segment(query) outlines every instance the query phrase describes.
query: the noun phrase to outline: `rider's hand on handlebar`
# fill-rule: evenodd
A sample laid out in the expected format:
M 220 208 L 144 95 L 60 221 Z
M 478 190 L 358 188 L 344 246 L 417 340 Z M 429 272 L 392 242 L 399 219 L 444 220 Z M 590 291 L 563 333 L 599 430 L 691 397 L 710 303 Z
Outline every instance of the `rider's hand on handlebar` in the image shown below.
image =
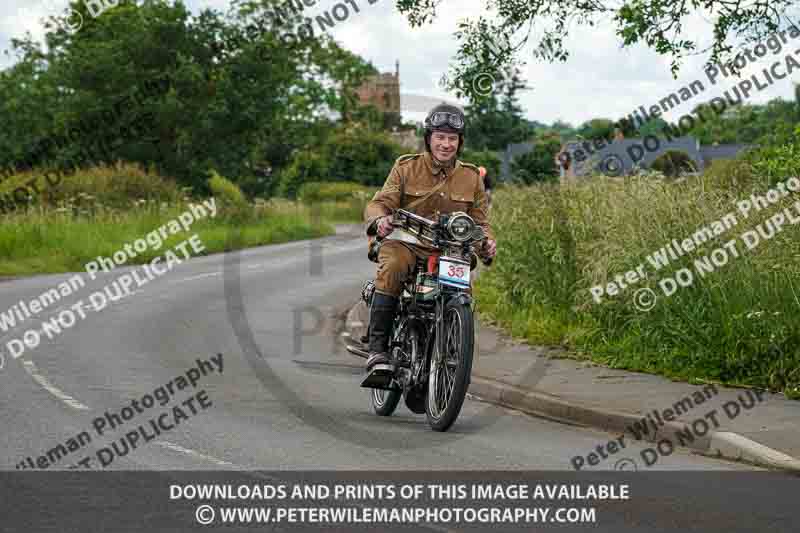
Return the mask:
M 378 220 L 377 225 L 377 235 L 382 238 L 386 237 L 388 235 L 393 231 L 392 218 L 391 216 L 384 216 Z

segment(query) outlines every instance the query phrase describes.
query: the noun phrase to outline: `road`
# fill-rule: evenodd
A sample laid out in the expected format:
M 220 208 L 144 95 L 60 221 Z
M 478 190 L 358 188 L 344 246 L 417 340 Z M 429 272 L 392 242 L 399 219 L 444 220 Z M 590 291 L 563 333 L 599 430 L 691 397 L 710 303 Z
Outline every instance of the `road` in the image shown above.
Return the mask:
M 176 470 L 181 469 L 385 469 L 389 470 L 516 469 L 571 470 L 570 459 L 610 440 L 608 434 L 533 417 L 468 398 L 457 424 L 445 435 L 429 431 L 424 416 L 412 415 L 402 404 L 393 418 L 380 418 L 370 412 L 366 390 L 358 387 L 361 361 L 345 352 L 338 340 L 337 316 L 357 298 L 362 281 L 373 274 L 374 266 L 366 260 L 364 240 L 343 226 L 337 236 L 311 242 L 297 242 L 193 259 L 139 289 L 136 293 L 87 318 L 14 360 L 4 344 L 40 322 L 27 320 L 0 338 L 6 361 L 0 373 L 2 444 L 1 469 L 13 469 L 28 457 L 36 458 L 85 430 L 93 436 L 91 444 L 56 461 L 50 468 L 65 468 L 120 437 L 123 431 L 109 431 L 101 438 L 92 431 L 94 419 L 108 411 L 116 412 L 193 367 L 196 360 L 223 354 L 223 372 L 203 376 L 195 390 L 178 392 L 177 399 L 204 389 L 212 405 L 106 466 L 110 469 Z M 5 282 L 0 287 L 3 310 L 19 300 L 32 298 L 68 277 L 60 274 Z M 657 468 L 689 470 L 744 470 L 750 467 L 679 452 L 660 460 Z M 58 304 L 66 307 L 120 275 L 115 270 Z M 127 432 L 164 408 L 156 407 L 124 424 Z M 614 468 L 613 460 L 599 464 L 598 469 Z M 642 448 L 631 442 L 631 453 Z M 49 318 L 54 312 L 45 312 L 38 318 Z

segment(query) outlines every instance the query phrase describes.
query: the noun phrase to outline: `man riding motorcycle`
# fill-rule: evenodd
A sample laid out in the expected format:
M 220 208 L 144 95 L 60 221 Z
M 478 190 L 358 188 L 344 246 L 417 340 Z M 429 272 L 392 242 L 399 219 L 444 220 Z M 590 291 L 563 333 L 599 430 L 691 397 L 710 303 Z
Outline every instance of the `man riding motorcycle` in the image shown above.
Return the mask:
M 388 351 L 389 337 L 399 296 L 405 281 L 413 269 L 417 258 L 427 258 L 432 249 L 419 243 L 415 237 L 402 231 L 393 232 L 390 215 L 397 209 L 406 209 L 426 218 L 435 220 L 441 214 L 463 211 L 472 217 L 484 230 L 487 238 L 482 255 L 488 259 L 496 255 L 496 243 L 488 224 L 488 200 L 482 179 L 476 166 L 456 160 L 464 144 L 465 122 L 463 113 L 455 106 L 443 104 L 433 108 L 425 119 L 425 153 L 403 155 L 397 159 L 382 189 L 376 193 L 365 209 L 367 235 L 384 237 L 377 256 L 378 267 L 370 315 L 369 340 L 370 356 L 366 363 L 367 373 L 375 364 L 394 364 Z

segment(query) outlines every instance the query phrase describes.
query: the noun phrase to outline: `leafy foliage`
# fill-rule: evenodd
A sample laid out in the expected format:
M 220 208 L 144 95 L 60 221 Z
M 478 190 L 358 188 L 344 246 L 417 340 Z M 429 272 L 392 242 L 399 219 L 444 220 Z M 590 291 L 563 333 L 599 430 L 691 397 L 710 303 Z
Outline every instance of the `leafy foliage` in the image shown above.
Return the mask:
M 521 51 L 534 32 L 542 37 L 534 45 L 534 57 L 546 61 L 565 61 L 570 54 L 564 43 L 573 32 L 578 34 L 598 24 L 611 22 L 624 47 L 644 44 L 670 59 L 672 74 L 676 75 L 682 60 L 687 55 L 708 52 L 709 63 L 730 60 L 736 39 L 743 37 L 750 42 L 760 39 L 780 28 L 788 18 L 783 13 L 796 3 L 791 0 L 754 0 L 750 2 L 731 2 L 724 0 L 669 2 L 654 0 L 638 0 L 620 3 L 601 0 L 589 2 L 565 2 L 561 0 L 542 0 L 527 2 L 516 0 L 484 0 L 485 11 L 491 20 L 483 16 L 461 22 L 456 33 L 460 46 L 450 79 L 449 88 L 473 98 L 480 90 L 473 81 L 477 76 L 489 74 L 497 78 L 518 62 Z M 406 16 L 413 27 L 436 21 L 438 1 L 432 0 L 397 0 L 398 10 Z M 698 12 L 715 13 L 707 35 L 702 35 L 688 19 Z
M 478 150 L 491 150 L 500 151 L 505 150 L 508 144 L 524 142 L 533 136 L 535 127 L 525 119 L 523 109 L 519 104 L 517 94 L 525 88 L 518 71 L 509 78 L 499 81 L 487 95 L 472 101 L 465 109 L 467 125 L 466 147 Z
M 502 160 L 493 152 L 488 150 L 478 151 L 469 150 L 465 149 L 460 158 L 462 161 L 486 168 L 488 177 L 489 176 L 493 183 L 497 183 L 501 168 Z
M 792 141 L 782 144 L 765 146 L 746 155 L 746 160 L 751 162 L 754 173 L 767 179 L 771 185 L 794 176 L 800 176 L 800 124 L 795 129 Z
M 586 122 L 579 127 L 577 131 L 583 138 L 588 140 L 601 139 L 609 140 L 613 137 L 615 126 L 613 120 L 602 118 L 597 118 Z
M 799 102 L 786 101 L 781 98 L 775 98 L 764 105 L 742 104 L 728 109 L 722 114 L 715 112 L 709 104 L 701 104 L 693 110 L 693 116 L 704 116 L 705 120 L 696 122 L 694 127 L 685 133 L 695 137 L 703 144 L 728 143 L 781 144 L 792 140 L 794 129 L 800 118 Z
M 253 193 L 260 183 L 252 178 L 258 167 L 280 168 L 286 164 L 293 150 L 314 142 L 326 127 L 325 110 L 345 112 L 354 102 L 353 90 L 373 68 L 323 35 L 289 44 L 282 37 L 302 20 L 283 20 L 280 29 L 265 13 L 280 0 L 234 0 L 227 14 L 207 8 L 194 17 L 182 2 L 123 0 L 100 17 L 92 18 L 83 2 L 73 1 L 70 7 L 83 15 L 84 26 L 74 34 L 52 25 L 45 35 L 46 49 L 28 37 L 12 42 L 20 62 L 0 75 L 0 168 L 24 159 L 39 165 L 49 161 L 61 167 L 78 154 L 99 152 L 93 147 L 104 144 L 97 158 L 106 163 L 123 160 L 145 164 L 155 163 L 160 172 L 207 193 L 206 169 L 215 168 L 235 182 L 248 180 Z M 167 79 L 164 89 L 135 101 L 133 89 L 150 79 Z M 66 146 L 37 151 L 37 141 L 75 130 Z M 136 129 L 124 127 L 136 122 Z
M 406 151 L 395 143 L 386 133 L 367 129 L 356 122 L 336 129 L 318 145 L 309 147 L 296 152 L 290 163 L 280 176 L 278 190 L 281 195 L 294 197 L 303 183 L 323 181 L 344 182 L 355 182 L 369 186 L 381 186 L 385 181 L 396 159 Z
M 512 163 L 513 180 L 518 183 L 529 185 L 534 183 L 556 181 L 558 176 L 555 160 L 555 156 L 560 149 L 561 145 L 559 137 L 553 134 L 539 138 L 535 141 L 533 150 L 514 159 Z
M 684 173 L 697 171 L 696 165 L 689 155 L 682 151 L 676 150 L 667 150 L 656 158 L 650 166 L 650 169 L 657 171 L 668 177 L 676 177 Z

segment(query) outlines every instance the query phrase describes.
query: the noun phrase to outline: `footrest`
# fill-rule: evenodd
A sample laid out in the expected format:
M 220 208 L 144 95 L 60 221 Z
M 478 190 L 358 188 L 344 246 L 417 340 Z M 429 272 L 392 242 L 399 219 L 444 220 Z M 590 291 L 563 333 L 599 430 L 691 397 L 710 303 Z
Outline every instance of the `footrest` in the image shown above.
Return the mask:
M 369 351 L 362 347 L 352 344 L 346 344 L 346 350 L 350 353 L 355 355 L 366 359 L 369 358 Z
M 395 369 L 394 365 L 384 364 L 376 364 L 366 375 L 362 381 L 361 387 L 390 390 L 394 387 L 391 387 Z

